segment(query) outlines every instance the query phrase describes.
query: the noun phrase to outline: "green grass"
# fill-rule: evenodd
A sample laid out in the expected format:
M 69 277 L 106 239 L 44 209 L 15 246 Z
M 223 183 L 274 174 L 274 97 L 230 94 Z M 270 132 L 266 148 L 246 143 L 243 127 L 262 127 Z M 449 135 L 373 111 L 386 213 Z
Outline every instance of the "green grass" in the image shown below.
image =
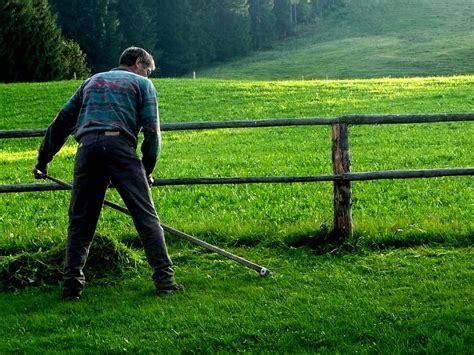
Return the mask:
M 144 265 L 118 274 L 112 269 L 122 261 L 111 260 L 110 268 L 102 265 L 105 255 L 91 259 L 86 272 L 91 282 L 79 304 L 60 303 L 58 286 L 47 286 L 0 293 L 0 352 L 34 352 L 41 348 L 53 352 L 238 352 L 378 352 L 387 353 L 430 352 L 472 353 L 474 342 L 471 326 L 473 297 L 472 216 L 472 177 L 355 182 L 353 213 L 357 245 L 352 254 L 317 254 L 303 245 L 318 246 L 318 237 L 332 226 L 332 187 L 331 183 L 160 187 L 153 190 L 154 199 L 163 222 L 264 265 L 275 272 L 269 279 L 259 278 L 254 272 L 168 236 L 170 252 L 176 265 L 177 277 L 188 288 L 184 294 L 158 300 L 153 294 L 148 270 Z M 193 80 L 157 80 L 162 122 L 300 117 L 326 117 L 352 113 L 425 113 L 474 111 L 474 76 L 435 78 L 268 82 Z M 329 127 L 295 127 L 163 133 L 163 153 L 155 177 L 285 175 L 310 175 L 331 174 Z M 354 126 L 350 128 L 352 171 L 472 166 L 473 127 L 469 122 L 420 125 Z M 68 192 L 0 194 L 0 268 L 11 258 L 42 255 L 63 248 L 67 222 Z M 80 82 L 0 85 L 0 129 L 44 128 Z M 2 140 L 0 144 L 0 184 L 34 183 L 31 172 L 40 138 Z M 93 251 L 107 250 L 99 242 L 110 239 L 132 257 L 143 257 L 130 218 L 107 208 L 103 210 Z M 70 181 L 76 145 L 71 139 L 50 166 L 51 175 Z M 115 191 L 108 191 L 108 199 L 121 202 Z M 111 273 L 90 278 L 98 270 Z M 60 269 L 58 259 L 52 266 Z
M 345 114 L 383 114 L 465 112 L 474 112 L 473 84 L 474 76 L 465 76 L 395 79 L 387 78 L 364 80 L 282 81 L 206 80 L 163 79 L 155 81 L 160 97 L 160 112 L 162 122 L 177 122 L 246 119 L 304 117 L 330 117 Z M 0 129 L 42 128 L 47 126 L 64 103 L 81 84 L 76 81 L 22 84 L 0 84 Z
M 413 113 L 474 111 L 473 76 L 444 78 L 355 80 L 346 81 L 276 82 L 161 80 L 156 82 L 161 98 L 161 116 L 163 122 L 282 117 L 336 116 L 347 113 Z M 153 190 L 163 221 L 213 241 L 231 245 L 241 240 L 258 239 L 265 244 L 277 244 L 313 233 L 332 224 L 332 185 L 318 184 L 163 187 Z M 167 132 L 163 133 L 163 152 L 155 177 L 314 175 L 331 174 L 329 127 L 283 128 Z M 472 228 L 469 190 L 472 186 L 470 176 L 424 180 L 403 180 L 354 183 L 354 221 L 357 233 L 371 236 L 370 241 L 397 238 L 425 237 L 456 242 L 470 235 Z M 461 122 L 425 125 L 353 126 L 350 130 L 352 171 L 401 169 L 419 169 L 472 166 L 473 125 Z M 44 200 L 53 197 L 57 208 L 67 210 L 68 194 L 63 192 L 45 192 L 28 195 L 30 203 L 20 207 L 21 217 L 11 215 L 12 206 L 18 206 L 26 195 L 2 195 L 2 235 L 13 235 L 0 243 L 24 246 L 37 238 L 48 245 L 54 245 L 64 232 L 54 226 L 66 224 L 66 217 L 44 205 Z M 54 84 L 3 85 L 0 89 L 8 99 L 2 113 L 1 128 L 44 128 L 70 94 L 75 83 L 62 82 Z M 39 139 L 4 140 L 0 154 L 2 168 L 0 178 L 3 183 L 23 183 L 34 182 L 29 170 L 34 166 Z M 76 146 L 72 139 L 50 166 L 50 173 L 70 182 Z M 103 223 L 105 231 L 119 219 L 129 235 L 134 233 L 126 218 L 112 212 L 104 215 Z M 42 114 L 32 96 L 43 102 Z M 14 103 L 23 102 L 20 116 Z M 112 191 L 110 198 L 119 201 Z
M 262 261 L 277 272 L 270 278 L 264 279 L 211 255 L 173 249 L 177 271 L 187 288 L 184 294 L 159 299 L 153 296 L 151 284 L 146 278 L 134 278 L 114 286 L 90 285 L 81 302 L 65 304 L 58 300 L 56 288 L 47 287 L 0 295 L 0 304 L 9 306 L 0 308 L 2 318 L 0 352 L 35 352 L 39 349 L 54 352 L 93 353 L 120 352 L 169 353 L 259 352 L 382 353 L 471 353 L 474 345 L 472 330 L 473 294 L 472 249 L 444 250 L 421 248 L 343 257 L 323 256 L 316 257 L 305 250 L 239 249 L 234 251 Z
M 281 79 L 316 79 L 424 76 L 462 74 L 474 74 L 474 29 L 473 24 L 474 3 L 470 0 L 455 0 L 451 1 L 437 0 L 349 0 L 345 7 L 335 10 L 328 18 L 317 19 L 315 23 L 302 28 L 297 38 L 290 38 L 278 44 L 271 50 L 264 52 L 257 52 L 250 56 L 228 63 L 197 71 L 197 77 L 232 79 L 272 80 Z

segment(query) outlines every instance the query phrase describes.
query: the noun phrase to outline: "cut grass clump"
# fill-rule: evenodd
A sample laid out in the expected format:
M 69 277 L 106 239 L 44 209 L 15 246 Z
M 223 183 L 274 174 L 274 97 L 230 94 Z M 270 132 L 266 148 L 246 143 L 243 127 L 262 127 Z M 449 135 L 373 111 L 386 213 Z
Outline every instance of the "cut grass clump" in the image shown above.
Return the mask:
M 41 249 L 35 252 L 25 252 L 14 255 L 0 257 L 0 290 L 12 290 L 45 284 L 52 285 L 58 285 L 62 279 L 63 273 L 63 263 L 65 251 L 64 246 L 58 246 L 45 251 Z M 97 282 L 113 282 L 132 272 L 136 272 L 143 263 L 141 255 L 137 252 L 114 239 L 104 236 L 97 235 L 94 239 L 85 269 L 85 273 L 88 280 L 93 280 Z
M 5 290 L 13 290 L 31 286 L 38 286 L 42 284 L 58 284 L 62 277 L 62 262 L 64 258 L 64 248 L 59 247 L 55 247 L 46 251 L 40 250 L 36 252 L 24 252 L 13 255 L 0 257 L 0 289 Z
M 109 283 L 121 278 L 131 272 L 134 273 L 144 264 L 141 253 L 131 248 L 114 238 L 97 235 L 94 240 L 84 272 L 89 279 L 93 279 L 97 282 L 104 282 Z

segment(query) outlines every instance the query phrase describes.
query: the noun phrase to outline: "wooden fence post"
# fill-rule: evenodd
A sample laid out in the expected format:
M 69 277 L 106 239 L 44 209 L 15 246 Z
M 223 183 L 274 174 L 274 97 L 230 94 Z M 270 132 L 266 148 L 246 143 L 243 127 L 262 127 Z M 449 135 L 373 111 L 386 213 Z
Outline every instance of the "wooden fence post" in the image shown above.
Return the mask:
M 336 239 L 341 242 L 347 241 L 352 235 L 352 214 L 351 207 L 352 201 L 351 180 L 334 180 L 334 225 L 333 232 Z M 344 123 L 337 123 L 332 125 L 332 153 L 333 171 L 334 175 L 341 175 L 350 172 L 349 139 L 348 132 L 348 125 Z

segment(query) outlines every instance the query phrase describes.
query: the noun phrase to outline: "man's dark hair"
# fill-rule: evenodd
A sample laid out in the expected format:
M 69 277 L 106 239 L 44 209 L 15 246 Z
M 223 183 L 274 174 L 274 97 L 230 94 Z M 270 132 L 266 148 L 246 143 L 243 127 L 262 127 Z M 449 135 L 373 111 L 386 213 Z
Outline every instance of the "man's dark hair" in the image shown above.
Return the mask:
M 145 66 L 150 67 L 154 61 L 152 56 L 148 52 L 141 48 L 137 47 L 130 47 L 125 49 L 121 55 L 119 59 L 119 65 L 124 65 L 131 66 L 135 64 L 137 59 L 141 59 L 142 62 Z

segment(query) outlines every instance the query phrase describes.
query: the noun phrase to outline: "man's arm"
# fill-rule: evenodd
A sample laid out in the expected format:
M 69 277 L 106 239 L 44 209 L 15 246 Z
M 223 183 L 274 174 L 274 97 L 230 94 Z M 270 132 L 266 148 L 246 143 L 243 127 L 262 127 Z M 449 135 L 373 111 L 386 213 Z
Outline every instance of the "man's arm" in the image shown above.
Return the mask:
M 144 139 L 141 147 L 142 155 L 142 162 L 147 176 L 151 175 L 153 171 L 159 156 L 160 148 L 160 134 L 159 123 L 149 124 L 143 127 Z
M 148 89 L 145 93 L 142 102 L 142 106 L 139 112 L 144 135 L 144 140 L 141 147 L 142 157 L 142 161 L 147 177 L 150 177 L 153 171 L 159 156 L 161 144 L 161 136 L 159 118 L 158 103 L 156 91 L 150 81 L 150 85 Z
M 65 105 L 50 125 L 47 130 L 38 152 L 38 160 L 33 172 L 35 178 L 38 179 L 45 178 L 48 163 L 52 160 L 55 154 L 59 151 L 66 141 L 69 135 L 73 132 L 76 125 L 78 115 L 80 110 L 82 99 L 82 86 Z

